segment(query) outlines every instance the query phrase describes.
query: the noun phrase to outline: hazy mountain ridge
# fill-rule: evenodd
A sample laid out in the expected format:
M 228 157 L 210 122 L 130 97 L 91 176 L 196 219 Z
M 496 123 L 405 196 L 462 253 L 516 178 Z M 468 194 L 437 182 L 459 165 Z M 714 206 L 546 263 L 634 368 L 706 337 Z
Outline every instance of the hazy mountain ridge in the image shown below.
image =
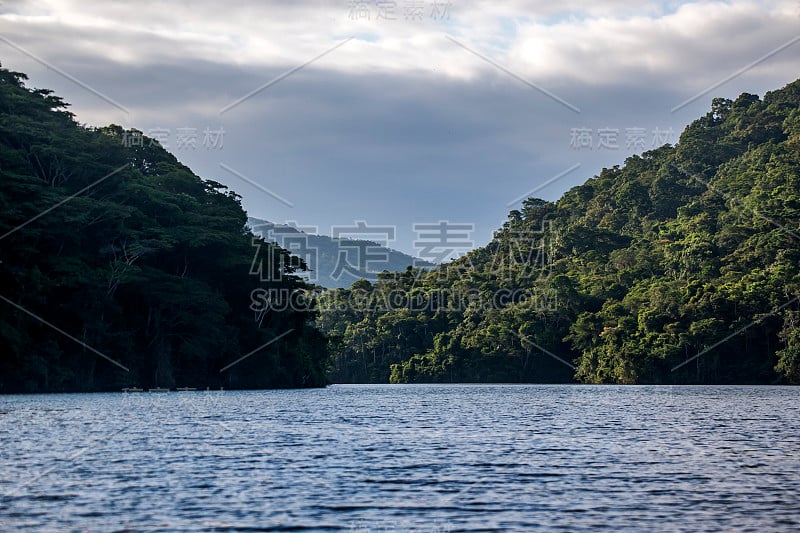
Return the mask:
M 303 260 L 309 268 L 309 272 L 296 272 L 306 281 L 327 288 L 341 288 L 348 287 L 360 279 L 377 280 L 378 274 L 384 271 L 394 272 L 403 271 L 409 266 L 424 268 L 434 268 L 434 264 L 412 256 L 370 240 L 342 238 L 336 239 L 329 236 L 304 232 L 296 226 L 276 223 L 253 217 L 248 217 L 248 225 L 255 234 L 286 249 Z

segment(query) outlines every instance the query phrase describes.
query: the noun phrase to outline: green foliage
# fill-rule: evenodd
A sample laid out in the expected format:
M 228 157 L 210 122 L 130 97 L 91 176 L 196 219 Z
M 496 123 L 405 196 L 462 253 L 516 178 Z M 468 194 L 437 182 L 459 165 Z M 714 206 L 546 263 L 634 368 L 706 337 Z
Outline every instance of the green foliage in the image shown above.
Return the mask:
M 261 259 L 282 276 L 264 281 L 251 274 L 254 247 L 238 197 L 219 183 L 200 179 L 154 141 L 142 136 L 140 144 L 122 142 L 135 133 L 114 125 L 95 129 L 78 126 L 62 101 L 48 91 L 26 89 L 23 74 L 0 69 L 0 236 L 0 295 L 81 341 L 75 342 L 7 302 L 0 302 L 0 392 L 32 391 L 118 390 L 122 386 L 266 387 L 319 386 L 326 384 L 327 341 L 312 325 L 317 313 L 313 307 L 253 312 L 252 291 L 267 290 L 290 292 L 310 290 L 293 273 L 298 266 L 286 251 L 256 238 Z M 222 373 L 219 369 L 290 329 L 290 333 Z M 124 370 L 108 362 L 82 344 L 102 352 L 130 370 Z
M 434 271 L 386 274 L 375 284 L 356 284 L 349 289 L 330 292 L 322 298 L 320 324 L 335 337 L 333 380 L 411 382 L 467 381 L 554 382 L 572 380 L 597 383 L 743 383 L 800 382 L 800 336 L 796 327 L 800 281 L 800 80 L 763 98 L 745 93 L 735 100 L 714 99 L 710 113 L 688 125 L 676 146 L 666 146 L 627 159 L 624 166 L 607 169 L 553 203 L 531 198 L 513 212 L 488 245 Z M 440 292 L 448 294 L 453 305 L 435 307 L 404 304 L 388 308 L 368 305 L 390 294 L 416 295 L 422 302 L 441 301 Z M 351 300 L 357 291 L 359 305 L 333 305 Z M 781 315 L 773 310 L 790 302 Z

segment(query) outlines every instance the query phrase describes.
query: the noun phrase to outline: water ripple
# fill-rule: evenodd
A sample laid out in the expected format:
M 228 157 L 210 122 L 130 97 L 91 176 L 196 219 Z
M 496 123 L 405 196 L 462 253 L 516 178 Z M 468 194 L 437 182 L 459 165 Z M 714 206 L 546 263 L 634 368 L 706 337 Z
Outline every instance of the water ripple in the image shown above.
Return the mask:
M 800 527 L 800 389 L 782 387 L 440 386 L 334 386 L 325 390 L 9 396 L 0 397 L 0 530 L 65 531 L 430 531 L 622 530 L 627 531 L 797 531 Z

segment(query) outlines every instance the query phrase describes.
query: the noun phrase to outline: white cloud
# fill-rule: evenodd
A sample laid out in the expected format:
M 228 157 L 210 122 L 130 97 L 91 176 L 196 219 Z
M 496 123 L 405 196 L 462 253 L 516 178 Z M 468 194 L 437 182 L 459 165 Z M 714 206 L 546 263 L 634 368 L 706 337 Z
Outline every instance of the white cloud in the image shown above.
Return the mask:
M 621 85 L 657 82 L 663 86 L 701 88 L 719 80 L 783 44 L 800 33 L 800 20 L 787 17 L 789 2 L 768 5 L 751 2 L 733 3 L 696 3 L 682 6 L 676 12 L 659 17 L 599 18 L 563 22 L 551 25 L 533 24 L 522 27 L 511 55 L 510 65 L 516 70 L 541 79 L 555 79 L 562 83 L 571 81 L 594 85 Z M 800 70 L 800 55 L 788 49 L 785 54 L 770 58 L 773 67 L 777 63 L 788 69 Z
M 448 32 L 496 60 L 536 80 L 578 81 L 590 84 L 614 83 L 637 76 L 660 77 L 666 82 L 685 76 L 701 84 L 717 78 L 737 62 L 743 65 L 795 35 L 800 27 L 796 1 L 700 2 L 685 4 L 672 13 L 656 2 L 640 4 L 618 1 L 603 2 L 575 0 L 564 3 L 538 1 L 492 2 L 449 2 L 448 20 L 431 20 L 429 1 L 421 21 L 404 21 L 403 2 L 398 2 L 394 20 L 377 19 L 377 8 L 370 2 L 370 19 L 354 20 L 347 2 L 247 3 L 198 1 L 165 5 L 161 2 L 115 2 L 63 0 L 20 2 L 13 12 L 0 16 L 0 27 L 7 37 L 36 41 L 43 54 L 60 56 L 78 53 L 108 58 L 122 64 L 151 64 L 193 59 L 250 67 L 293 66 L 309 59 L 352 34 L 357 39 L 320 62 L 319 66 L 349 72 L 427 72 L 468 79 L 490 68 L 443 38 Z
M 655 126 L 680 131 L 684 124 L 707 110 L 710 97 L 776 89 L 800 73 L 800 42 L 705 96 L 679 113 L 670 113 L 671 107 L 716 83 L 800 33 L 800 14 L 796 0 L 671 3 L 610 0 L 451 1 L 449 21 L 417 21 L 393 20 L 351 20 L 347 2 L 154 2 L 113 2 L 89 0 L 7 0 L 0 8 L 0 34 L 131 109 L 129 116 L 0 41 L 3 66 L 30 74 L 31 85 L 51 88 L 73 104 L 79 120 L 96 126 L 113 122 L 140 128 L 223 127 L 229 132 L 224 153 L 202 151 L 177 153 L 202 176 L 221 180 L 246 195 L 244 202 L 253 214 L 276 219 L 292 218 L 324 227 L 350 216 L 410 227 L 411 216 L 430 221 L 447 218 L 477 223 L 486 237 L 504 216 L 506 203 L 580 161 L 581 169 L 539 193 L 551 199 L 599 170 L 600 166 L 622 163 L 627 151 L 575 151 L 569 145 L 571 127 L 614 128 L 643 127 L 650 133 Z M 241 96 L 353 35 L 356 39 L 221 117 L 218 110 Z M 448 40 L 447 34 L 582 109 L 580 115 L 562 107 Z M 260 180 L 298 204 L 291 213 L 218 169 L 220 160 Z

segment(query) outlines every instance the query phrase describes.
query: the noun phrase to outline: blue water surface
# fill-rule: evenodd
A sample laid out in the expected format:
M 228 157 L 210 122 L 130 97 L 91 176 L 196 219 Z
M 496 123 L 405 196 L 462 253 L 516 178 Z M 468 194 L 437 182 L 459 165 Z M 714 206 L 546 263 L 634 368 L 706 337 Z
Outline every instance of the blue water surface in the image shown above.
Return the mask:
M 312 390 L 194 392 L 0 396 L 0 531 L 239 531 L 264 530 L 377 532 L 524 531 L 800 531 L 800 388 L 704 386 L 700 387 L 488 385 L 361 385 Z

